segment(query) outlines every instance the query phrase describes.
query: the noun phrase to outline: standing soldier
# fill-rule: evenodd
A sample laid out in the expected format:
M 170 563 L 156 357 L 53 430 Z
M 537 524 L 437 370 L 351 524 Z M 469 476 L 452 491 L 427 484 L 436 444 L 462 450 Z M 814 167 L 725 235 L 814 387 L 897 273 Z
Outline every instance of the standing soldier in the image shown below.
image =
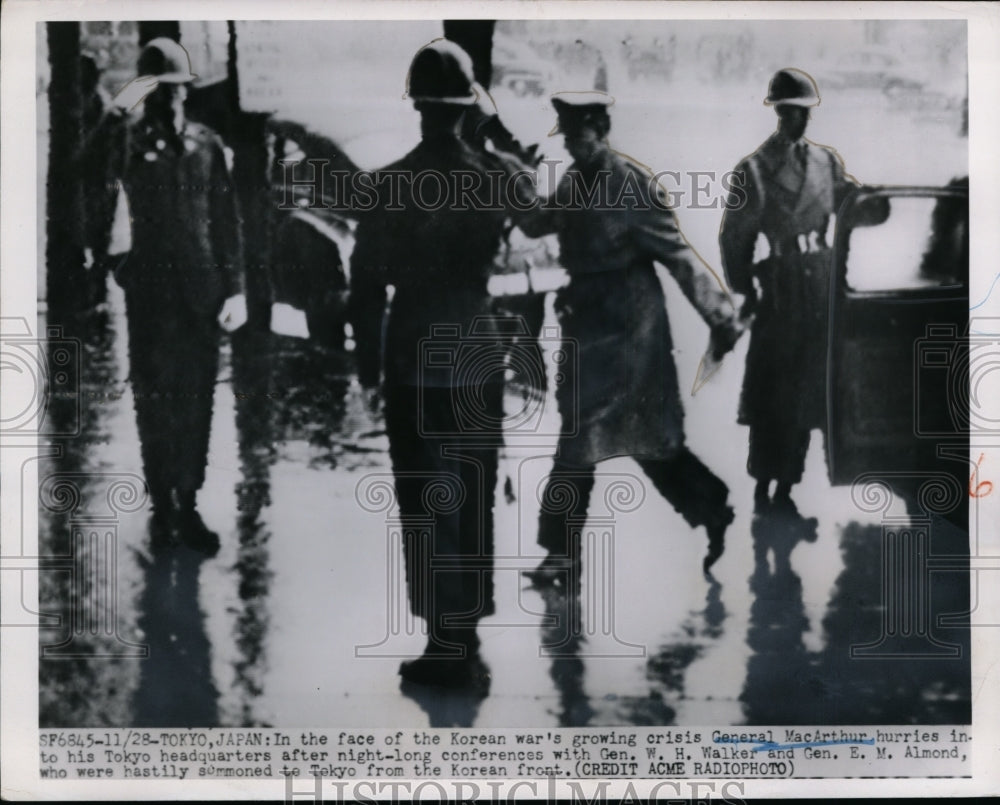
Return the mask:
M 138 77 L 123 89 L 92 139 L 112 142 L 110 180 L 120 179 L 130 205 L 132 249 L 115 276 L 125 292 L 128 323 L 130 372 L 145 476 L 153 507 L 150 529 L 153 547 L 164 547 L 178 536 L 188 545 L 213 556 L 220 546 L 218 536 L 205 525 L 196 508 L 196 496 L 205 478 L 219 346 L 218 327 L 234 330 L 246 320 L 240 225 L 235 195 L 220 138 L 208 128 L 185 118 L 184 107 L 188 83 L 194 80 L 186 50 L 170 38 L 156 38 L 146 45 L 138 57 Z M 128 120 L 123 113 L 146 98 L 140 118 Z
M 647 172 L 609 148 L 611 95 L 598 91 L 560 93 L 552 98 L 567 150 L 574 160 L 550 199 L 519 224 L 533 238 L 555 231 L 558 236 L 562 264 L 571 279 L 555 300 L 564 338 L 577 343 L 576 364 L 562 366 L 557 398 L 563 425 L 555 462 L 543 496 L 538 542 L 549 552 L 539 567 L 525 574 L 539 587 L 574 582 L 580 571 L 580 547 L 569 533 L 569 517 L 584 517 L 594 483 L 596 462 L 616 456 L 634 456 L 657 489 L 693 527 L 706 526 L 709 544 L 703 565 L 705 573 L 723 552 L 725 532 L 734 515 L 727 503 L 728 489 L 685 445 L 682 406 L 663 289 L 654 269 L 654 260 L 665 265 L 710 329 L 720 355 L 735 344 L 737 331 L 729 304 L 718 283 L 698 267 L 698 260 L 684 239 L 662 191 Z M 573 512 L 556 503 L 574 500 Z
M 471 205 L 459 186 L 481 186 L 504 170 L 502 163 L 483 150 L 470 147 L 461 137 L 462 117 L 476 102 L 470 58 L 457 44 L 438 39 L 417 52 L 410 69 L 408 93 L 421 117 L 421 142 L 405 157 L 384 169 L 377 185 L 379 205 L 360 219 L 351 263 L 351 320 L 356 339 L 359 381 L 373 398 L 383 369 L 385 417 L 403 534 L 409 604 L 413 614 L 427 621 L 428 640 L 422 657 L 402 663 L 399 674 L 408 682 L 455 687 L 482 687 L 490 677 L 479 655 L 478 621 L 493 613 L 493 506 L 502 433 L 503 343 L 492 317 L 487 282 L 508 214 L 502 205 Z M 386 285 L 394 286 L 382 350 Z
M 779 511 L 797 512 L 789 494 L 792 486 L 801 480 L 812 428 L 826 429 L 826 374 L 832 218 L 847 195 L 857 186 L 834 150 L 803 139 L 812 108 L 821 102 L 814 82 L 807 73 L 790 67 L 774 73 L 765 103 L 775 107 L 779 126 L 757 151 L 738 165 L 735 172 L 743 177 L 745 198 L 732 197 L 724 217 L 719 238 L 725 272 L 731 288 L 746 297 L 744 314 L 755 313 L 737 421 L 750 426 L 748 472 L 757 482 L 754 495 L 755 512 L 761 513 L 772 505 Z M 766 238 L 770 253 L 766 259 L 754 263 L 755 244 L 760 233 Z M 871 209 L 871 220 L 854 223 L 879 223 L 887 214 L 887 209 Z M 773 502 L 770 497 L 770 482 L 777 481 Z

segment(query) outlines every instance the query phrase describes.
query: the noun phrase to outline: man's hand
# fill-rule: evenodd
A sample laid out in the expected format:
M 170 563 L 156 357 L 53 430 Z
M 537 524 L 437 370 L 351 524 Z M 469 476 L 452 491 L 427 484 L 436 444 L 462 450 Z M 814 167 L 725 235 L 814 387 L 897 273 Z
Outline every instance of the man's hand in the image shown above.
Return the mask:
M 748 293 L 744 296 L 744 300 L 739 313 L 739 319 L 743 321 L 749 320 L 753 316 L 756 311 L 759 302 L 757 291 L 752 286 Z
M 224 304 L 218 317 L 219 324 L 228 332 L 233 332 L 245 324 L 248 318 L 246 303 L 246 297 L 242 294 L 237 294 L 227 299 Z
M 712 328 L 710 340 L 713 360 L 719 361 L 729 352 L 733 349 L 744 331 L 745 327 L 744 320 L 733 318 Z
M 146 99 L 159 85 L 159 79 L 155 76 L 148 75 L 137 77 L 124 86 L 112 99 L 114 106 L 123 111 L 127 112 L 132 110 Z

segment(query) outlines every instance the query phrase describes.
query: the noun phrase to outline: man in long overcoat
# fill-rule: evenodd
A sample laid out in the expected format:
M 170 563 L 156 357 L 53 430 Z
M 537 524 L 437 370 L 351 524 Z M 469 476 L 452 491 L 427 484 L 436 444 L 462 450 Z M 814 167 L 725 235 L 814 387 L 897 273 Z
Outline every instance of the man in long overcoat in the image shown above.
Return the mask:
M 556 393 L 564 429 L 543 498 L 538 543 L 549 552 L 539 568 L 527 574 L 537 586 L 572 582 L 579 571 L 579 546 L 569 532 L 570 519 L 585 516 L 597 462 L 616 456 L 633 456 L 659 491 L 692 527 L 705 526 L 710 539 L 705 572 L 723 552 L 725 530 L 733 517 L 726 486 L 685 445 L 682 406 L 663 289 L 654 269 L 654 260 L 666 266 L 725 351 L 735 342 L 736 329 L 731 304 L 686 243 L 663 193 L 646 171 L 612 150 L 607 143 L 610 96 L 602 92 L 568 93 L 552 98 L 567 148 L 574 161 L 549 199 L 518 225 L 531 237 L 557 232 L 561 262 L 570 278 L 555 300 L 563 337 L 576 345 L 577 355 L 559 369 L 563 376 Z M 570 488 L 574 507 L 558 505 Z
M 761 512 L 773 505 L 795 511 L 789 490 L 801 480 L 812 429 L 826 428 L 826 380 L 832 220 L 845 197 L 858 186 L 833 149 L 803 139 L 811 109 L 821 101 L 814 83 L 807 73 L 791 68 L 778 71 L 772 78 L 766 103 L 775 107 L 779 128 L 756 151 L 737 166 L 736 171 L 743 178 L 742 199 L 734 195 L 723 218 L 719 239 L 726 277 L 732 289 L 746 297 L 747 312 L 755 312 L 737 421 L 750 426 L 748 472 L 756 480 L 755 511 Z M 886 204 L 877 202 L 857 224 L 879 223 L 889 213 Z M 770 251 L 766 258 L 754 263 L 755 244 L 762 233 Z M 772 502 L 770 482 L 777 482 Z
M 154 546 L 164 546 L 179 537 L 186 543 L 211 555 L 219 548 L 218 536 L 207 528 L 196 508 L 196 497 L 205 477 L 219 348 L 219 325 L 232 329 L 246 319 L 243 291 L 243 260 L 237 203 L 221 140 L 208 128 L 185 118 L 186 85 L 194 79 L 186 51 L 175 41 L 163 37 L 149 42 L 139 56 L 137 79 L 116 97 L 116 104 L 93 135 L 111 142 L 111 179 L 120 179 L 129 203 L 132 249 L 115 274 L 125 292 L 128 324 L 130 372 L 145 476 L 152 502 L 151 536 Z M 142 116 L 129 120 L 123 113 L 145 95 Z
M 486 286 L 508 215 L 504 207 L 460 195 L 460 186 L 478 186 L 485 201 L 491 177 L 504 173 L 503 163 L 462 140 L 462 117 L 476 102 L 470 58 L 456 43 L 438 39 L 417 52 L 410 71 L 408 92 L 421 116 L 421 142 L 405 157 L 377 173 L 376 206 L 360 218 L 352 257 L 350 317 L 355 336 L 360 385 L 373 393 L 382 377 L 385 417 L 403 535 L 410 612 L 427 621 L 428 640 L 422 657 L 401 664 L 400 673 L 406 682 L 454 687 L 483 687 L 490 677 L 479 655 L 478 622 L 493 612 L 493 510 L 501 435 L 505 343 L 498 330 Z M 383 323 L 388 284 L 394 288 L 387 321 Z

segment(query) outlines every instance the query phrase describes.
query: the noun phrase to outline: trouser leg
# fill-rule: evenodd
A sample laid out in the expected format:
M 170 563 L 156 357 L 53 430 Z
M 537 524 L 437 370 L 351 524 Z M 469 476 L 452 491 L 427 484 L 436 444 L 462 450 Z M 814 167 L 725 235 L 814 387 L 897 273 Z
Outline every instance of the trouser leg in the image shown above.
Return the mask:
M 462 433 L 454 418 L 452 389 L 424 389 L 421 395 L 415 387 L 393 387 L 386 392 L 386 420 L 403 532 L 403 541 L 409 601 L 412 613 L 427 620 L 431 641 L 474 648 L 478 643 L 474 630 L 480 618 L 493 612 L 493 500 L 496 486 L 502 387 L 492 383 L 478 395 L 463 395 L 483 400 L 497 425 L 494 432 Z M 429 436 L 428 432 L 447 432 L 449 436 Z
M 204 482 L 208 451 L 215 380 L 218 367 L 218 338 L 214 320 L 194 312 L 165 292 L 162 298 L 151 297 L 148 292 L 137 293 L 133 291 L 126 295 L 128 318 L 130 369 L 144 471 L 152 494 L 161 495 L 166 490 L 197 491 Z
M 780 483 L 794 484 L 801 481 L 810 440 L 810 430 L 791 427 L 784 428 L 751 426 L 749 437 L 749 454 L 747 467 L 750 475 L 759 481 L 776 480 Z
M 667 459 L 639 459 L 638 462 L 657 490 L 692 527 L 703 526 L 711 527 L 728 525 L 732 518 L 732 509 L 727 505 L 728 487 L 701 460 L 683 446 L 674 457 Z
M 595 466 L 581 467 L 562 464 L 557 459 L 550 473 L 543 493 L 539 518 L 538 544 L 547 550 L 550 556 L 568 557 L 573 554 L 573 540 L 571 536 L 585 520 L 590 497 L 595 481 Z
M 199 339 L 189 344 L 184 361 L 178 362 L 178 369 L 186 375 L 187 379 L 176 402 L 175 423 L 178 433 L 184 435 L 178 441 L 175 454 L 174 486 L 179 490 L 187 492 L 196 492 L 204 483 L 208 457 L 215 385 L 218 367 L 218 344 L 213 332 L 202 332 Z
M 170 417 L 171 402 L 169 397 L 172 380 L 165 344 L 170 333 L 163 316 L 157 316 L 151 300 L 133 292 L 126 295 L 129 344 L 129 365 L 135 413 L 144 473 L 154 508 L 162 511 L 170 506 L 171 491 L 173 486 L 170 470 L 174 463 L 174 447 L 177 435 L 171 432 Z

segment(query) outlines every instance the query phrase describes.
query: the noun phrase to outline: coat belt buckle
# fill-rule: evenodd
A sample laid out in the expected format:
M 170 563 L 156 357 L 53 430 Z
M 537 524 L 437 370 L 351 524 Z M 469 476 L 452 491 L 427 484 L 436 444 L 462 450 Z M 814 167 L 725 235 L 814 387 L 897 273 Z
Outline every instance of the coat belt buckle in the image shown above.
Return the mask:
M 818 253 L 823 250 L 824 245 L 821 240 L 821 235 L 816 229 L 808 233 L 801 233 L 796 236 L 795 242 L 800 254 L 813 254 Z

